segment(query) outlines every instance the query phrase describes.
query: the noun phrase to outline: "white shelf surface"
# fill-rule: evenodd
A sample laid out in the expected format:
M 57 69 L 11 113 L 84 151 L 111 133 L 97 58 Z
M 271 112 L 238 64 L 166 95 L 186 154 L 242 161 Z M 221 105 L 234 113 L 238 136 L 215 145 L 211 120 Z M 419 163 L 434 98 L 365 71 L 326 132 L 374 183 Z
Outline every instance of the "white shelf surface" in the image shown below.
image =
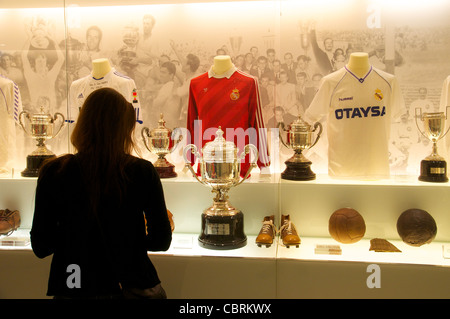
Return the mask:
M 335 241 L 331 238 L 324 238 L 306 237 L 301 239 L 301 245 L 297 248 L 287 248 L 281 245 L 278 248 L 277 258 L 282 259 L 291 259 L 321 261 L 336 261 L 351 262 L 374 263 L 414 264 L 419 265 L 429 265 L 450 267 L 450 259 L 444 258 L 444 248 L 449 249 L 450 243 L 438 242 L 434 242 L 418 247 L 411 246 L 401 241 L 393 240 L 388 240 L 402 252 L 378 252 L 370 251 L 370 239 L 364 239 L 352 244 L 341 244 Z M 317 245 L 339 245 L 342 251 L 341 255 L 316 254 L 315 249 Z
M 402 252 L 378 252 L 370 251 L 370 239 L 364 239 L 352 244 L 341 244 L 331 238 L 309 237 L 302 237 L 300 247 L 292 246 L 288 248 L 281 243 L 281 239 L 277 236 L 274 240 L 274 244 L 269 247 L 264 246 L 258 247 L 255 242 L 256 236 L 247 236 L 247 245 L 239 249 L 218 250 L 201 247 L 198 241 L 198 234 L 184 234 L 174 233 L 172 243 L 169 249 L 164 252 L 149 252 L 150 255 L 180 256 L 189 257 L 226 257 L 249 258 L 282 259 L 291 259 L 317 261 L 322 261 L 376 263 L 383 263 L 429 265 L 450 267 L 450 243 L 442 242 L 434 242 L 417 247 L 410 246 L 400 240 L 388 240 Z M 22 229 L 15 232 L 9 237 L 1 236 L 0 242 L 6 242 L 0 245 L 0 250 L 32 250 L 29 241 L 29 230 Z M 341 255 L 319 254 L 315 253 L 316 245 L 338 245 L 342 251 Z M 25 241 L 29 244 L 22 245 Z
M 241 248 L 225 250 L 217 250 L 204 248 L 199 245 L 198 238 L 198 234 L 184 234 L 174 233 L 171 246 L 167 251 L 161 252 L 149 252 L 150 255 L 183 256 L 199 257 L 203 256 L 216 257 L 229 257 L 252 258 L 276 258 L 277 250 L 277 244 L 272 245 L 269 247 L 258 247 L 255 243 L 256 236 L 247 236 L 247 245 Z M 0 236 L 0 250 L 32 250 L 32 249 L 29 239 L 29 229 L 21 229 L 8 236 Z M 22 245 L 23 242 L 27 242 L 27 244 Z M 18 244 L 14 244 L 15 240 Z

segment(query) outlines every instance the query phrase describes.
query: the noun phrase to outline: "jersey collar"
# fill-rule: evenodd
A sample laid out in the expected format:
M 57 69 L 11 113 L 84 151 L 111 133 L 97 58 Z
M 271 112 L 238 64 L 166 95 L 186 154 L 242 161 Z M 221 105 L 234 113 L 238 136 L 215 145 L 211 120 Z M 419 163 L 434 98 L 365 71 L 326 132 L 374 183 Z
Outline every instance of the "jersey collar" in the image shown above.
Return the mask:
M 225 78 L 225 77 L 228 79 L 232 76 L 237 69 L 234 64 L 233 64 L 231 68 L 227 71 L 225 73 L 221 74 L 218 75 L 214 73 L 212 66 L 210 68 L 208 72 L 208 76 L 209 78 L 213 77 L 218 79 Z
M 91 75 L 91 78 L 96 81 L 106 79 L 104 78 L 110 77 L 108 76 L 116 71 L 114 67 L 112 67 L 110 71 L 102 77 L 100 78 L 96 78 Z
M 350 71 L 347 67 L 346 65 L 345 68 L 345 69 L 361 83 L 363 83 L 368 76 L 371 72 L 372 70 L 372 66 L 370 66 L 370 68 L 366 75 L 364 77 L 360 78 Z

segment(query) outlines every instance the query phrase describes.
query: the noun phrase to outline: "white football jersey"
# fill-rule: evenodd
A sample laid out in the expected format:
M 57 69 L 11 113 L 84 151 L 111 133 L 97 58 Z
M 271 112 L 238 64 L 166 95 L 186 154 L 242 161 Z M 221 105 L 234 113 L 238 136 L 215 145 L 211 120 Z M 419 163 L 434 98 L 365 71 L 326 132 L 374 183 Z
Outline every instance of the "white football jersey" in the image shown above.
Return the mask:
M 98 89 L 107 87 L 112 88 L 119 92 L 126 98 L 128 102 L 132 103 L 135 109 L 137 122 L 142 124 L 142 117 L 139 99 L 137 93 L 137 89 L 134 80 L 124 75 L 112 68 L 111 71 L 101 78 L 97 79 L 90 75 L 84 77 L 73 81 L 70 87 L 69 100 L 69 119 L 71 123 L 76 120 L 80 110 L 86 98 L 94 91 Z
M 13 81 L 0 75 L 0 168 L 4 168 L 8 169 L 12 168 L 16 149 L 16 132 L 15 123 L 19 123 L 19 115 L 22 110 L 22 102 L 19 88 Z
M 372 67 L 364 77 L 360 78 L 344 67 L 328 75 L 323 78 L 319 89 L 305 115 L 306 121 L 326 121 L 328 141 L 328 170 L 330 176 L 341 178 L 354 178 L 361 179 L 386 178 L 390 176 L 389 165 L 389 140 L 392 121 L 404 113 L 404 102 L 395 76 Z
M 444 132 L 449 129 L 450 125 L 448 122 L 450 119 L 450 76 L 448 76 L 443 83 L 441 94 L 440 103 L 440 112 L 444 112 L 447 116 L 445 124 Z M 450 138 L 449 134 L 446 134 L 443 139 L 444 140 L 445 148 L 443 149 L 439 148 L 441 141 L 438 145 L 438 154 L 447 158 L 450 153 Z

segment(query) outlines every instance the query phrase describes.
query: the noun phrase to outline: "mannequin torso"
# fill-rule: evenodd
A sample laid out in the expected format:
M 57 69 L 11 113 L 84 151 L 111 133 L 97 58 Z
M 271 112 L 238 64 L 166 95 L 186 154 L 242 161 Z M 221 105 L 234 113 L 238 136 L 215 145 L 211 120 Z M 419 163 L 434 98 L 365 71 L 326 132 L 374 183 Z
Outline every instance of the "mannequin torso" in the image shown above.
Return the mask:
M 110 72 L 112 68 L 110 64 L 108 59 L 104 58 L 99 58 L 101 59 L 96 59 L 92 61 L 92 75 L 95 79 L 99 79 L 103 77 Z

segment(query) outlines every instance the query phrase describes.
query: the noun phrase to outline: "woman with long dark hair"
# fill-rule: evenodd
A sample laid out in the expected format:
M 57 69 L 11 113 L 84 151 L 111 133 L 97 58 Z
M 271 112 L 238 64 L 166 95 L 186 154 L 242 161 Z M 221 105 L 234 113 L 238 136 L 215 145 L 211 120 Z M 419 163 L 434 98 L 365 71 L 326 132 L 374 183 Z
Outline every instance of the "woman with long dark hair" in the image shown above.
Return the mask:
M 136 121 L 133 107 L 120 93 L 110 88 L 103 88 L 95 91 L 88 96 L 82 107 L 70 140 L 76 150 L 75 154 L 63 155 L 45 164 L 40 171 L 37 185 L 34 217 L 30 234 L 33 251 L 37 257 L 42 258 L 53 254 L 48 286 L 47 295 L 57 298 L 114 298 L 136 293 L 142 296 L 161 298 L 165 297 L 157 272 L 146 251 L 166 251 L 170 246 L 172 235 L 162 187 L 158 174 L 150 162 L 131 155 L 135 147 L 133 136 Z

